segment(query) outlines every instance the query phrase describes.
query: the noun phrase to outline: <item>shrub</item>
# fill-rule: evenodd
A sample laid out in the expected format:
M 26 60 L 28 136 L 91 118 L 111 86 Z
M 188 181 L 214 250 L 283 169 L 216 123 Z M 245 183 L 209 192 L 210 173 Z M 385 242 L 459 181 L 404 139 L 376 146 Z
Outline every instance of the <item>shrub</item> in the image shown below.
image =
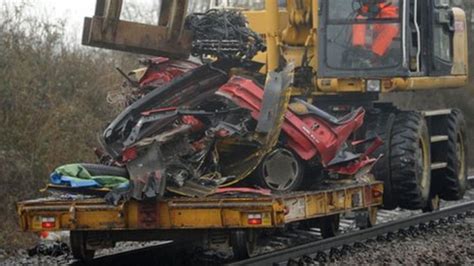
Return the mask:
M 25 3 L 12 8 L 4 6 L 0 8 L 0 194 L 3 198 L 0 207 L 1 228 L 0 233 L 0 247 L 7 246 L 11 249 L 21 245 L 29 237 L 19 231 L 15 209 L 15 203 L 20 200 L 43 196 L 38 192 L 48 181 L 49 172 L 59 165 L 72 162 L 96 161 L 92 149 L 97 144 L 97 136 L 106 122 L 112 118 L 115 112 L 106 102 L 107 91 L 120 84 L 121 78 L 114 70 L 115 65 L 127 64 L 130 68 L 128 57 L 122 54 L 100 51 L 68 44 L 64 34 L 64 24 L 44 21 L 36 17 L 26 16 L 29 6 Z

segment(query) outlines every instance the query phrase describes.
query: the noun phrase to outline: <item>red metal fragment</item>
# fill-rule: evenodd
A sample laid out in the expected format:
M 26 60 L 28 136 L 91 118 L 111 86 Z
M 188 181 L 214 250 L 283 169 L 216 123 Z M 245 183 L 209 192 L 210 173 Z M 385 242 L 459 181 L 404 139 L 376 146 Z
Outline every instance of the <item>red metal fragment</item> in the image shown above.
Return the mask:
M 136 147 L 132 147 L 123 151 L 122 156 L 122 162 L 127 162 L 132 161 L 136 159 L 138 155 Z
M 288 138 L 287 142 L 287 146 L 298 154 L 303 160 L 309 160 L 319 154 L 323 165 L 327 165 L 335 156 L 343 144 L 353 132 L 363 124 L 365 113 L 364 109 L 359 109 L 353 119 L 341 125 L 334 125 L 312 114 L 298 116 L 289 110 L 286 112 L 282 130 Z M 243 77 L 235 76 L 218 90 L 218 94 L 222 95 L 230 99 L 239 106 L 250 110 L 253 118 L 258 120 L 264 95 L 263 87 L 261 87 L 252 80 Z
M 184 124 L 192 126 L 191 127 L 191 131 L 193 132 L 197 132 L 201 131 L 205 129 L 205 124 L 200 120 L 194 116 L 190 115 L 184 115 L 181 119 Z
M 267 189 L 261 189 L 263 188 L 256 189 L 252 188 L 240 187 L 228 187 L 224 188 L 219 188 L 214 194 L 234 193 L 246 193 L 259 194 L 265 196 L 270 196 L 271 194 L 271 190 Z
M 140 86 L 144 87 L 149 86 L 153 86 L 158 87 L 166 84 L 170 82 L 174 79 L 193 69 L 197 68 L 200 65 L 190 61 L 180 60 L 172 60 L 163 57 L 159 57 L 148 60 L 149 66 L 144 75 L 139 82 Z

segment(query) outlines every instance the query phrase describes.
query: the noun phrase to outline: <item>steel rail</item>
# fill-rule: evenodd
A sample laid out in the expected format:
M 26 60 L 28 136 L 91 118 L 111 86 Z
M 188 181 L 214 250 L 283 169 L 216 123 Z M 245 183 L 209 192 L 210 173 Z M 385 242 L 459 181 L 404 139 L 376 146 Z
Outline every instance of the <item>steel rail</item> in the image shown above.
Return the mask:
M 464 203 L 443 209 L 435 212 L 422 214 L 404 219 L 378 225 L 368 229 L 356 231 L 331 238 L 313 242 L 297 246 L 282 250 L 269 253 L 248 259 L 231 263 L 227 265 L 287 265 L 288 261 L 292 259 L 297 260 L 304 256 L 310 256 L 319 252 L 324 251 L 374 238 L 393 232 L 412 227 L 464 213 L 474 210 L 474 201 Z

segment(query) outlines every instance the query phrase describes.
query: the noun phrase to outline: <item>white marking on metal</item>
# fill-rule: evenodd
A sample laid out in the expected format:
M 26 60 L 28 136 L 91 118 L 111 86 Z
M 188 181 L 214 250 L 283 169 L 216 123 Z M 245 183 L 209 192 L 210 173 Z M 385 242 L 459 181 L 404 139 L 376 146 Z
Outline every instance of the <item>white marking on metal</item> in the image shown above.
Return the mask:
M 435 163 L 431 164 L 431 170 L 436 170 L 445 168 L 449 165 L 445 162 L 437 162 L 439 163 Z
M 424 117 L 430 117 L 434 116 L 447 115 L 451 114 L 452 110 L 450 109 L 441 109 L 439 110 L 431 110 L 423 111 L 421 112 Z
M 435 135 L 437 136 L 432 136 L 431 139 L 431 143 L 435 143 L 444 141 L 448 141 L 449 137 L 446 135 Z

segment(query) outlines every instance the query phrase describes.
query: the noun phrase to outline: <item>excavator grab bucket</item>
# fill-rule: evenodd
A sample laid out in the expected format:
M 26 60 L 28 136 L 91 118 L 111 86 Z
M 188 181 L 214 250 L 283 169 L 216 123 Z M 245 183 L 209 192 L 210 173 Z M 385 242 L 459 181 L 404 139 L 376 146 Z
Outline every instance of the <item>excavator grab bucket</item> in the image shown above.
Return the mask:
M 151 25 L 121 20 L 120 17 L 122 9 L 123 0 L 97 0 L 95 14 L 92 18 L 88 17 L 85 18 L 82 43 L 83 45 L 109 49 L 157 56 L 164 56 L 174 58 L 187 58 L 191 52 L 192 38 L 191 32 L 184 29 L 184 23 L 188 7 L 188 0 L 162 0 L 159 20 L 157 25 Z

